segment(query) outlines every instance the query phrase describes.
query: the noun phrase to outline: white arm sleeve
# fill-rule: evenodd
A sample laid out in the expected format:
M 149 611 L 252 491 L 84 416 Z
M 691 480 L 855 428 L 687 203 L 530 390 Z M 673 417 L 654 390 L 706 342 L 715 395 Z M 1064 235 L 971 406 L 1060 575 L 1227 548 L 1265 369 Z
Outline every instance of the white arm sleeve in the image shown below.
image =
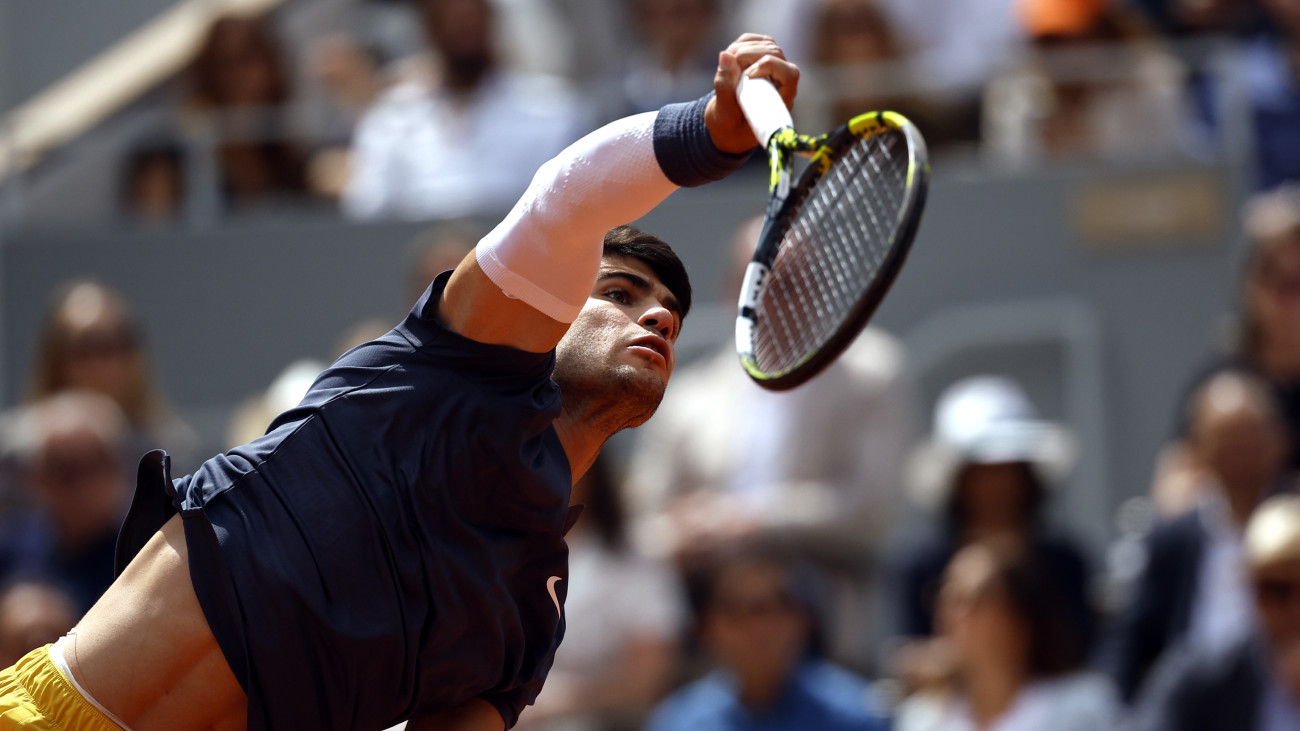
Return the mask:
M 618 120 L 578 140 L 540 168 L 525 193 L 504 220 L 476 245 L 476 260 L 483 271 L 507 295 L 521 300 L 554 320 L 565 323 L 573 322 L 589 295 L 600 265 L 604 235 L 610 228 L 633 221 L 650 211 L 678 187 L 667 178 L 657 161 L 654 147 L 655 111 Z

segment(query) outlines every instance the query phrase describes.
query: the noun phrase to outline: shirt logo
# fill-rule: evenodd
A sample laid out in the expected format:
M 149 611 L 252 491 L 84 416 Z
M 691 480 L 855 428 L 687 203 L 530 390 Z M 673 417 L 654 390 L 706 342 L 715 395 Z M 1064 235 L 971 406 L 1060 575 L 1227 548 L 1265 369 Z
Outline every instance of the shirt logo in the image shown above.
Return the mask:
M 556 583 L 562 580 L 562 578 L 557 576 L 551 576 L 547 582 L 547 587 L 550 597 L 555 605 L 557 612 L 557 616 L 563 617 L 560 603 L 555 589 Z

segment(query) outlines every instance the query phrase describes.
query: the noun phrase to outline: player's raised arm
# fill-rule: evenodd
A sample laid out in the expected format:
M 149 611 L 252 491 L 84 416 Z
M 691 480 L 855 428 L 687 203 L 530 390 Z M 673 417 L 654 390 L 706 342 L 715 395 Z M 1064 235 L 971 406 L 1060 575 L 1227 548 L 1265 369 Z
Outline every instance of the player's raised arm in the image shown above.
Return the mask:
M 680 186 L 699 185 L 725 176 L 741 165 L 756 143 L 734 96 L 741 74 L 773 78 L 788 105 L 792 103 L 797 86 L 798 68 L 786 61 L 780 47 L 769 37 L 745 33 L 720 54 L 714 95 L 694 103 L 671 105 L 662 110 L 621 119 L 582 138 L 544 165 L 508 216 L 484 238 L 455 271 L 442 296 L 438 314 L 445 325 L 470 339 L 537 352 L 549 351 L 558 343 L 590 294 L 599 267 L 605 231 L 643 216 Z

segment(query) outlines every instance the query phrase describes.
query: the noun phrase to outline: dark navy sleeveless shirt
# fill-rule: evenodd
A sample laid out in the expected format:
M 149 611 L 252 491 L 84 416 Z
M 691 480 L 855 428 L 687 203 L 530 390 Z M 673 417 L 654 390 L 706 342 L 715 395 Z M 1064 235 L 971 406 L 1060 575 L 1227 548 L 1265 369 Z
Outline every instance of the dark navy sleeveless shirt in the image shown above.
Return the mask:
M 482 697 L 496 706 L 510 727 L 540 689 L 564 630 L 561 608 L 568 584 L 565 540 L 571 472 L 552 422 L 560 413 L 559 389 L 550 378 L 555 354 L 534 354 L 466 339 L 441 326 L 434 313 L 449 273 L 439 277 L 402 324 L 380 339 L 352 349 L 319 377 L 300 406 L 278 417 L 264 437 L 205 462 L 197 472 L 172 483 L 185 523 L 192 578 L 204 613 L 228 661 L 249 696 L 249 729 L 382 729 L 407 718 Z

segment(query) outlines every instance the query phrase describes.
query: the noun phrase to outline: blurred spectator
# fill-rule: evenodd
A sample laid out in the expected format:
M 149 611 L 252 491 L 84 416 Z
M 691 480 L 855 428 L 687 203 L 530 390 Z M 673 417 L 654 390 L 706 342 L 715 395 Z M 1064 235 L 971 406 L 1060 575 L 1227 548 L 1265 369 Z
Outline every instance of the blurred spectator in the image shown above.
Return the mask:
M 1300 728 L 1300 497 L 1290 495 L 1273 497 L 1261 505 L 1245 528 L 1244 553 L 1259 629 L 1227 647 L 1207 647 L 1190 642 L 1163 662 L 1143 696 L 1133 724 L 1125 731 L 1237 731 L 1243 729 L 1266 731 L 1285 731 Z
M 163 401 L 152 379 L 140 329 L 122 295 L 100 283 L 89 280 L 76 280 L 64 286 L 47 312 L 40 339 L 29 390 L 29 400 L 40 400 L 70 389 L 84 389 L 109 396 L 124 413 L 130 426 L 126 441 L 128 458 L 134 459 L 154 448 L 164 448 L 171 454 L 178 469 L 188 469 L 195 455 L 197 437 L 191 428 L 172 414 Z
M 1179 408 L 1177 435 L 1159 456 L 1151 489 L 1152 496 L 1160 513 L 1176 517 L 1196 504 L 1202 483 L 1199 466 L 1192 460 L 1187 440 L 1190 395 L 1199 390 L 1205 382 L 1224 369 L 1251 369 L 1263 377 L 1272 388 L 1289 435 L 1288 468 L 1292 473 L 1300 469 L 1300 276 L 1300 185 L 1294 184 L 1252 197 L 1245 208 L 1244 228 L 1250 246 L 1245 267 L 1234 341 L 1226 354 L 1215 354 L 1193 379 Z
M 1131 0 L 1134 5 L 1142 9 L 1161 31 L 1176 36 L 1207 35 L 1239 35 L 1251 29 L 1259 20 L 1259 4 L 1254 0 Z
M 906 62 L 908 52 L 887 15 L 874 0 L 822 0 L 815 11 L 811 49 L 818 74 L 800 87 L 805 98 L 812 94 L 825 96 L 826 118 L 805 127 L 829 129 L 859 114 L 876 110 L 894 110 L 907 116 L 923 131 L 932 150 L 956 141 L 974 143 L 978 140 L 978 104 L 962 104 L 960 95 L 941 97 L 917 90 L 912 76 L 920 67 Z
M 720 555 L 706 582 L 704 601 L 698 620 L 699 638 L 718 668 L 714 672 L 674 693 L 655 710 L 647 731 L 730 731 L 796 729 L 816 729 L 820 731 L 875 730 L 889 727 L 872 710 L 872 695 L 866 682 L 847 671 L 809 655 L 816 603 L 810 587 L 789 563 L 767 549 L 738 546 Z
M 1120 616 L 1107 658 L 1125 701 L 1131 701 L 1163 653 L 1183 639 L 1205 648 L 1220 648 L 1233 643 L 1248 632 L 1251 619 L 1250 598 L 1242 567 L 1242 530 L 1257 505 L 1279 485 L 1285 454 L 1285 428 L 1267 384 L 1249 373 L 1228 371 L 1215 376 L 1198 390 L 1190 404 L 1189 448 L 1205 484 L 1195 509 L 1181 517 L 1157 526 L 1148 539 L 1146 565 L 1129 607 Z
M 1079 671 L 1084 661 L 1069 625 L 1067 610 L 1050 567 L 1036 560 L 1023 544 L 995 540 L 971 544 L 959 551 L 945 573 L 940 597 L 942 634 L 953 672 L 949 683 L 941 683 L 909 698 L 899 709 L 896 726 L 897 731 L 963 731 L 982 729 L 1001 731 L 1111 731 L 1119 705 L 1114 689 L 1103 676 Z
M 658 110 L 664 104 L 697 98 L 701 89 L 710 89 L 717 66 L 717 44 L 722 32 L 723 0 L 628 0 L 630 11 L 630 22 L 637 41 L 628 51 L 624 64 L 622 90 L 625 107 L 619 114 Z
M 160 227 L 176 223 L 183 213 L 186 195 L 185 175 L 181 148 L 175 145 L 141 147 L 130 153 L 123 176 L 123 198 L 121 208 L 132 222 L 146 227 Z
M 1259 0 L 1269 22 L 1265 30 L 1257 36 L 1244 53 L 1241 72 L 1251 108 L 1257 183 L 1259 189 L 1266 190 L 1289 181 L 1300 182 L 1300 60 L 1300 4 L 1290 0 Z
M 666 553 L 686 564 L 728 542 L 752 533 L 777 533 L 789 548 L 835 577 L 828 632 L 837 659 L 864 668 L 870 662 L 872 566 L 889 525 L 890 507 L 901 479 L 904 456 L 914 431 L 914 393 L 900 342 L 879 328 L 867 327 L 844 354 L 816 378 L 791 392 L 774 393 L 754 384 L 736 362 L 734 346 L 727 343 L 701 361 L 679 370 L 656 416 L 640 430 L 628 475 L 637 542 L 648 552 Z M 742 225 L 733 242 L 733 270 L 724 278 L 727 302 L 737 301 L 742 275 L 756 245 L 760 219 Z
M 285 120 L 292 92 L 280 45 L 265 17 L 228 16 L 215 21 L 190 68 L 190 97 L 187 110 L 194 121 L 212 125 L 217 139 L 216 158 L 223 202 L 234 210 L 303 200 L 305 192 L 305 154 Z
M 1116 159 L 1174 154 L 1184 148 L 1184 133 L 1190 118 L 1184 91 L 1186 71 L 1179 59 L 1163 48 L 1142 18 L 1124 5 L 1103 0 L 1018 0 L 1017 9 L 1027 34 L 1032 38 L 1033 51 L 1021 65 L 996 77 L 987 87 L 983 108 L 985 148 L 998 160 L 1018 164 L 1066 158 L 1093 157 Z
M 411 273 L 409 300 L 412 304 L 422 295 L 436 276 L 446 270 L 455 268 L 475 246 L 484 233 L 480 227 L 468 221 L 446 221 L 437 224 L 420 234 L 412 244 L 407 254 L 407 270 Z
M 934 635 L 936 604 L 945 569 L 964 545 L 994 539 L 1017 545 L 1033 561 L 1045 567 L 1059 601 L 1073 656 L 1086 657 L 1095 631 L 1094 611 L 1088 596 L 1090 573 L 1083 549 L 1062 532 L 1049 526 L 1046 517 L 1050 494 L 1075 462 L 1073 436 L 1059 425 L 1039 419 L 1020 385 L 1001 376 L 970 376 L 947 387 L 936 403 L 932 436 L 911 454 L 908 487 L 916 503 L 933 511 L 938 521 L 935 532 L 903 551 L 898 571 L 899 633 L 905 638 L 926 638 Z M 924 658 L 925 642 L 906 645 L 902 657 Z
M 916 49 L 922 69 L 921 73 L 928 81 L 955 89 L 979 90 L 1003 65 L 1016 58 L 1024 44 L 1025 34 L 1016 17 L 1015 8 L 1016 0 L 965 0 L 959 3 L 948 0 L 881 0 L 882 8 L 888 11 L 910 47 Z
M 685 596 L 671 565 L 638 554 L 628 545 L 620 496 L 607 458 L 602 457 L 574 487 L 571 502 L 586 506 L 581 518 L 565 538 L 570 547 L 570 585 L 565 604 L 566 635 L 535 706 L 522 715 L 519 728 L 553 731 L 581 731 L 639 727 L 649 709 L 667 692 L 677 666 L 678 646 L 684 628 Z
M 29 651 L 54 642 L 72 629 L 79 616 L 70 597 L 56 586 L 37 580 L 21 580 L 10 584 L 0 594 L 0 661 L 10 666 Z
M 420 0 L 424 26 L 440 67 L 435 82 L 405 82 L 385 92 L 359 123 L 354 141 L 352 173 L 343 197 L 344 212 L 357 219 L 395 218 L 418 219 L 497 213 L 507 209 L 524 190 L 538 167 L 584 131 L 587 123 L 573 94 L 557 80 L 523 76 L 501 69 L 494 45 L 496 14 L 489 0 Z
M 268 427 L 274 419 L 282 413 L 298 405 L 318 375 L 327 367 L 325 363 L 310 359 L 301 359 L 291 363 L 282 370 L 263 394 L 249 399 L 240 404 L 233 414 L 227 427 L 226 440 L 228 448 L 246 444 L 265 434 Z
M 35 508 L 9 518 L 0 530 L 0 584 L 17 577 L 38 576 L 50 581 L 70 594 L 78 614 L 87 611 L 112 581 L 117 532 L 130 498 L 129 472 L 122 459 L 129 426 L 118 406 L 103 395 L 89 392 L 67 391 L 30 405 L 22 418 L 20 430 L 29 467 L 31 498 Z

